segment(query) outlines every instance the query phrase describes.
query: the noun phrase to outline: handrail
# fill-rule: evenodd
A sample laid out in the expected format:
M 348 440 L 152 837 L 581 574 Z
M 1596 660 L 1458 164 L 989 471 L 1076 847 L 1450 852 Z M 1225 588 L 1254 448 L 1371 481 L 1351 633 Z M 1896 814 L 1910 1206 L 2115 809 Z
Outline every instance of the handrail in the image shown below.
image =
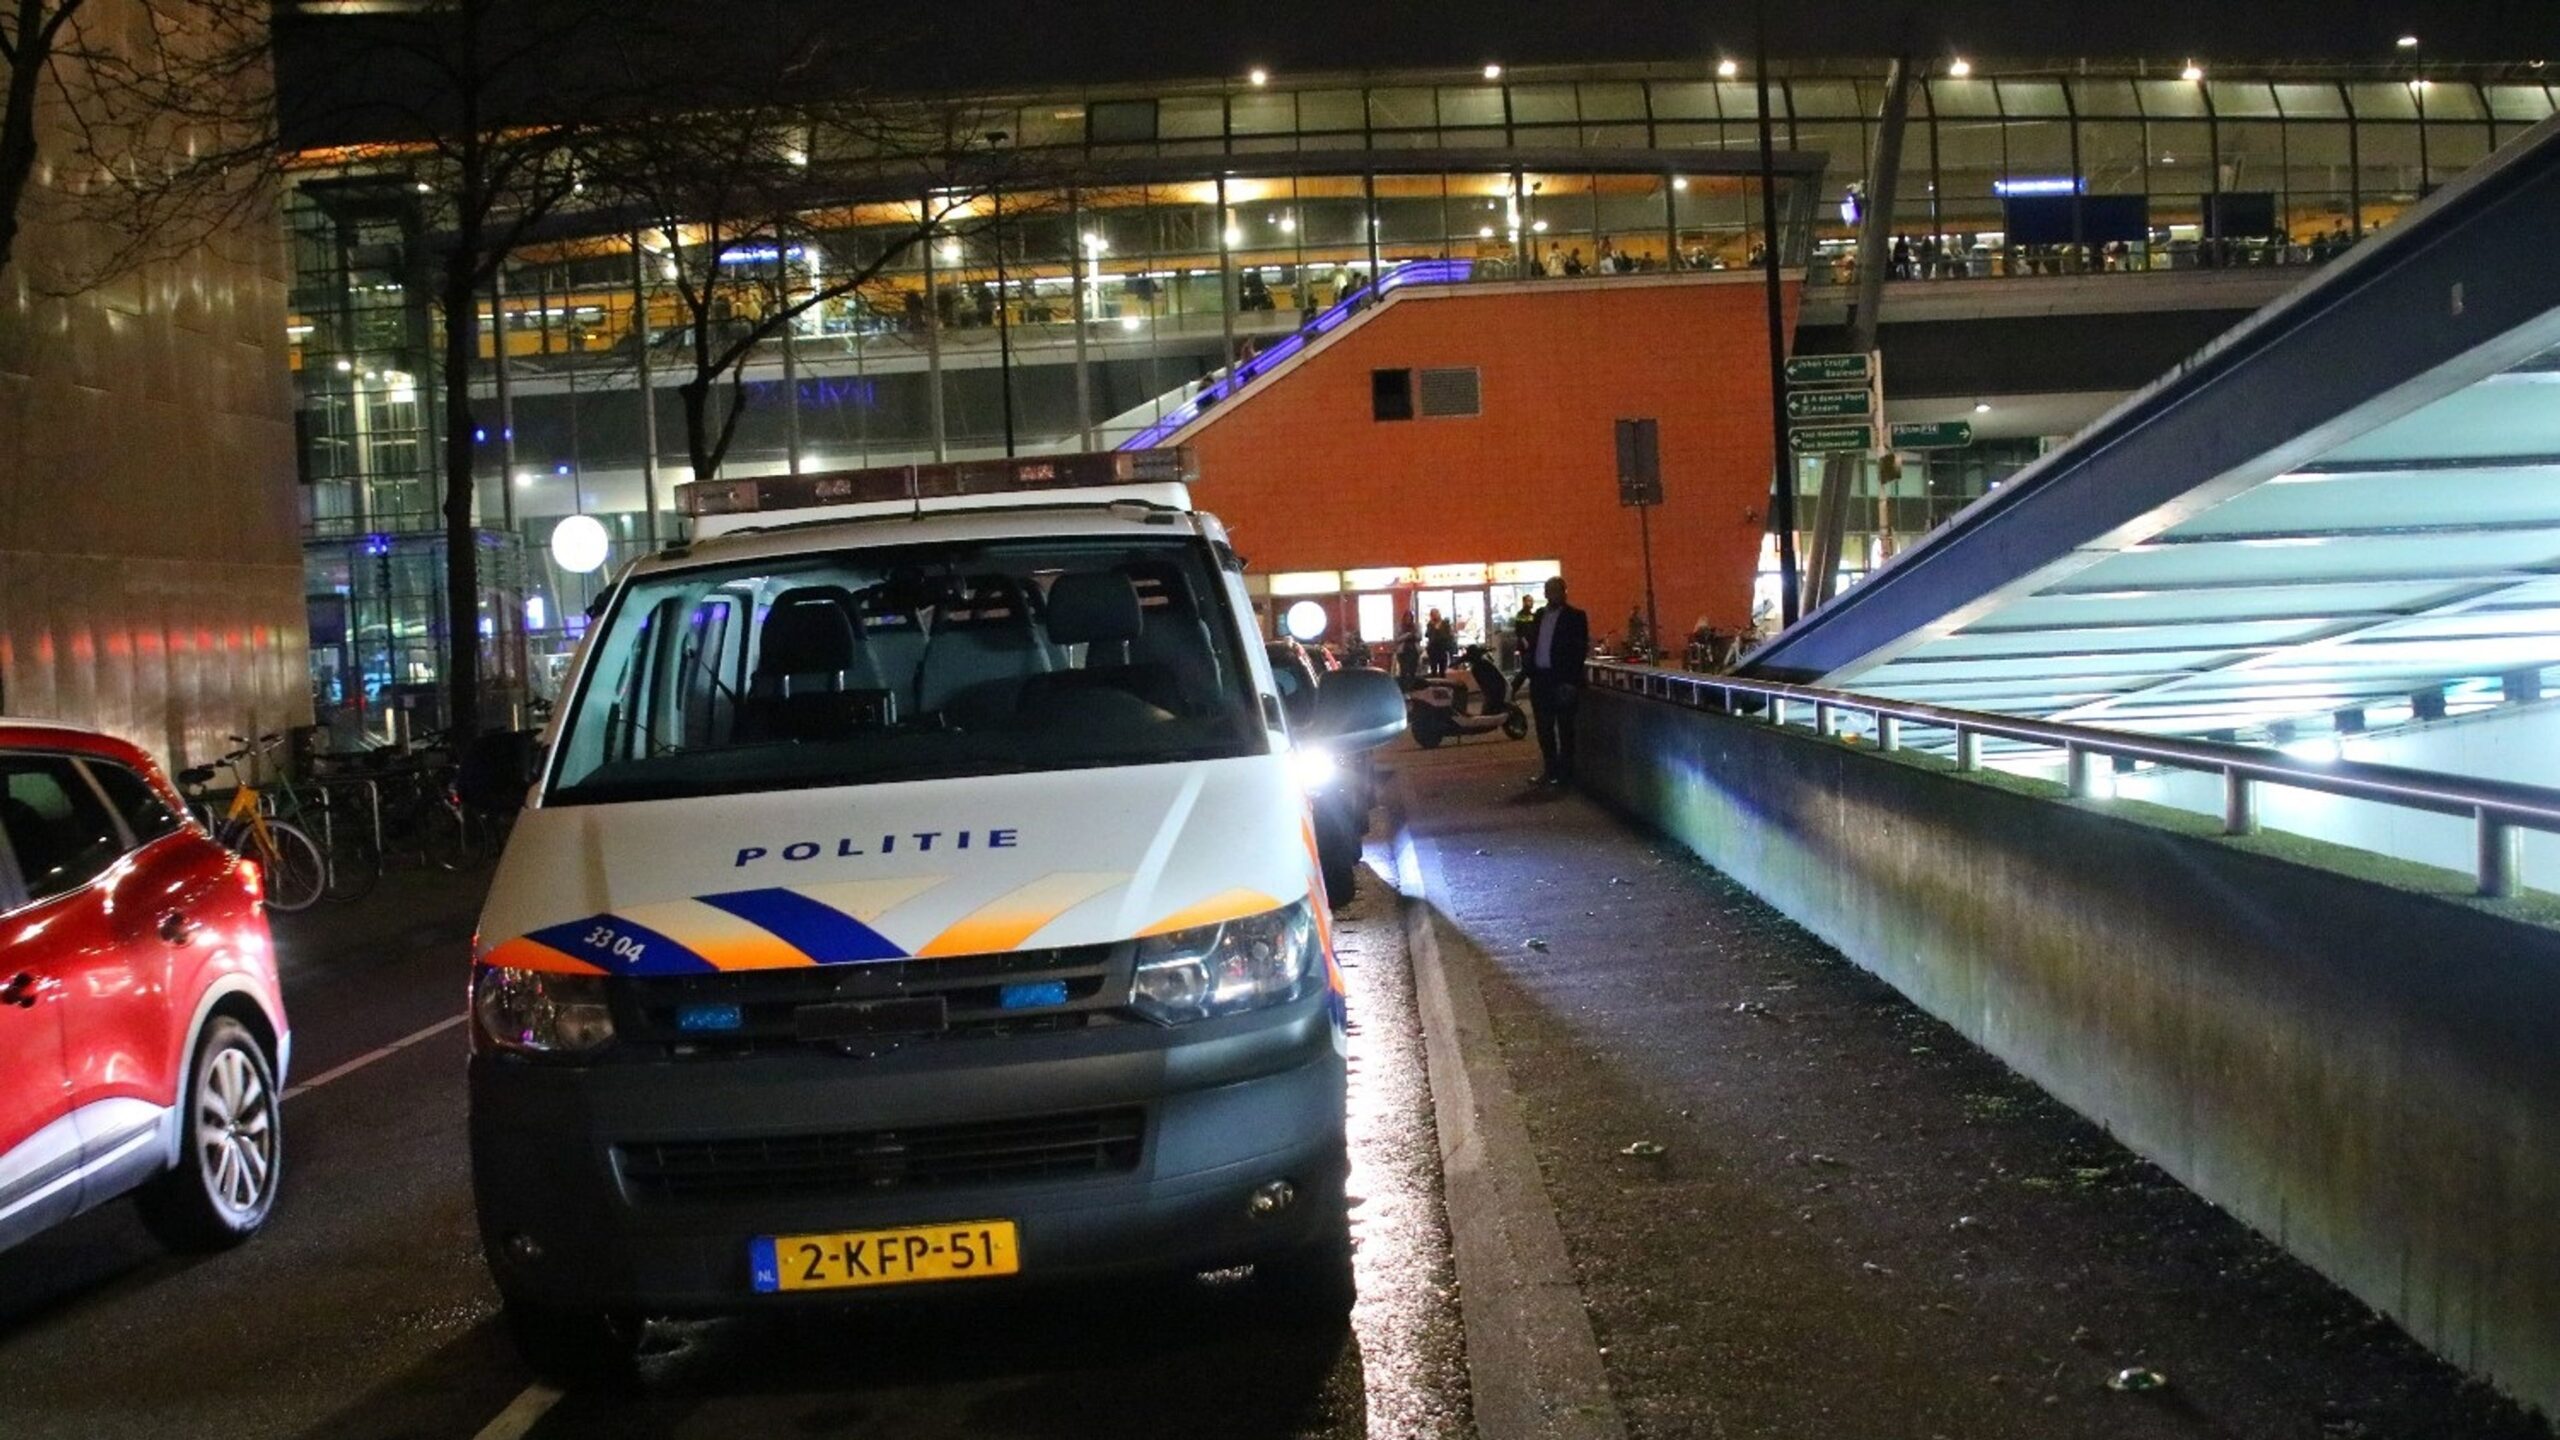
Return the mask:
M 2468 818 L 2477 826 L 2477 892 L 2487 897 L 2513 897 L 2521 887 L 2521 829 L 2560 834 L 2560 789 L 2357 761 L 2315 762 L 2233 743 L 2140 734 L 1911 702 L 1795 684 L 1595 662 L 1587 667 L 1594 686 L 1686 705 L 1741 716 L 1737 695 L 1763 698 L 1771 723 L 1785 725 L 1792 704 L 1811 704 L 1816 733 L 1829 737 L 1837 713 L 1862 714 L 1873 719 L 1879 751 L 1901 748 L 1902 725 L 1950 730 L 1959 771 L 1980 769 L 1979 742 L 1986 735 L 2064 752 L 2071 795 L 2093 799 L 2097 758 L 2125 757 L 2222 775 L 2225 789 L 2224 833 L 2251 834 L 2258 828 L 2255 786 L 2264 783 Z
M 1203 386 L 1199 392 L 1115 448 L 1123 450 L 1159 448 L 1212 407 L 1284 363 L 1314 341 L 1338 327 L 1359 310 L 1410 284 L 1455 284 L 1471 278 L 1473 261 L 1437 259 L 1403 262 L 1363 283 L 1286 337 L 1232 367 L 1228 373 Z

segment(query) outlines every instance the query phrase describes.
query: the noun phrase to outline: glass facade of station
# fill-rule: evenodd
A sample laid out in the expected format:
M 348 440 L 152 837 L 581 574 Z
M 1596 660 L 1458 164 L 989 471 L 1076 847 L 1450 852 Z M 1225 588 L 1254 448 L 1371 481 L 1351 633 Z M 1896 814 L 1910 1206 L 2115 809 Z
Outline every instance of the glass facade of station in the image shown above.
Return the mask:
M 1758 198 L 1756 87 L 1706 67 L 1210 88 L 1048 97 L 1010 106 L 997 123 L 1030 170 L 1075 177 L 965 204 L 913 244 L 930 198 L 854 198 L 812 217 L 811 243 L 732 251 L 737 308 L 711 314 L 717 327 L 888 256 L 873 283 L 809 308 L 755 349 L 736 377 L 744 407 L 723 473 L 835 468 L 1118 444 L 1187 399 L 1206 381 L 1403 264 L 1453 261 L 1473 281 L 1744 267 L 1770 232 Z M 1917 84 L 1892 221 L 1895 279 L 1947 280 L 2326 260 L 2554 109 L 2554 89 L 2528 77 L 2364 73 L 2323 78 L 2004 73 Z M 475 399 L 484 653 L 503 702 L 547 695 L 604 576 L 623 560 L 677 537 L 672 487 L 692 475 L 677 384 L 690 376 L 691 329 L 660 236 L 593 231 L 516 253 L 484 303 Z M 384 734 L 399 702 L 430 706 L 443 632 L 441 320 L 432 303 L 433 184 L 407 173 L 315 176 L 293 195 L 294 319 L 316 696 L 324 715 Z M 1773 79 L 1773 139 L 1797 159 L 1778 192 L 1779 255 L 1815 285 L 1842 283 L 1885 88 L 1876 77 L 1834 68 Z M 1888 535 L 1917 535 L 2009 461 L 1988 451 L 1976 460 L 1939 456 L 1883 500 Z M 603 569 L 570 573 L 551 554 L 554 527 L 580 514 L 600 521 L 612 545 Z

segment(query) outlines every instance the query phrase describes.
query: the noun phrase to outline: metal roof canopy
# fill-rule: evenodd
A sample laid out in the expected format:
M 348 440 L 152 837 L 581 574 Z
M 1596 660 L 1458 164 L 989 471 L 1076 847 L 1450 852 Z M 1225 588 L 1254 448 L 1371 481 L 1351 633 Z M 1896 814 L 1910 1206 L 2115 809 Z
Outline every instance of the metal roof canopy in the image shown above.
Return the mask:
M 2560 118 L 2526 135 L 2116 409 L 1756 653 L 1744 673 L 1947 705 L 2170 734 L 2346 729 L 2393 719 L 2419 695 L 2447 697 L 2453 711 L 2493 703 L 2503 676 L 2560 663 Z

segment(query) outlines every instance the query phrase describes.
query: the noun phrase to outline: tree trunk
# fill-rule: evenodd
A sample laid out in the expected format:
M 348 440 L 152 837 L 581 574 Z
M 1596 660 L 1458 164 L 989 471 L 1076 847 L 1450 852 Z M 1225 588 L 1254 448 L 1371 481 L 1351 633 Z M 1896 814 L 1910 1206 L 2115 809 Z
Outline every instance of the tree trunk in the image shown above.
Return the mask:
M 0 273 L 8 268 L 20 226 L 20 210 L 25 200 L 38 150 L 35 129 L 35 103 L 46 67 L 45 8 L 34 0 L 18 0 L 16 26 L 18 52 L 7 70 L 5 104 L 0 104 Z
M 479 726 L 480 671 L 479 580 L 474 519 L 476 441 L 470 375 L 478 351 L 476 237 L 459 236 L 444 260 L 441 304 L 445 320 L 444 386 L 446 419 L 444 512 L 446 545 L 447 637 L 446 668 L 450 737 L 457 750 L 475 734 Z

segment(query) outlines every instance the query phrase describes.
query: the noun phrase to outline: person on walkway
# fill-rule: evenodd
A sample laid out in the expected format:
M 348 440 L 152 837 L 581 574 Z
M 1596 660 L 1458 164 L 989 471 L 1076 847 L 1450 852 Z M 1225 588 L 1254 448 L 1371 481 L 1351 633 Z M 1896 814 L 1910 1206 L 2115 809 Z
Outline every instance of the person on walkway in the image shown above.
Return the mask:
M 1453 626 L 1435 609 L 1430 611 L 1424 634 L 1431 674 L 1436 677 L 1447 674 L 1457 652 Z
M 1413 621 L 1408 617 L 1399 634 L 1396 646 L 1396 673 L 1400 681 L 1419 682 L 1421 666 L 1421 642 Z
M 1624 630 L 1629 658 L 1640 661 L 1647 657 L 1650 636 L 1644 615 L 1640 606 L 1632 606 Z
M 1517 676 L 1525 676 L 1537 619 L 1537 609 L 1534 597 L 1525 593 L 1520 596 L 1520 608 L 1510 621 L 1514 637 L 1514 659 L 1513 673 Z
M 1570 780 L 1575 746 L 1575 715 L 1589 651 L 1588 619 L 1585 612 L 1566 603 L 1567 584 L 1560 575 L 1545 582 L 1546 604 L 1536 614 L 1528 650 L 1527 677 L 1544 768 L 1535 783 L 1557 785 Z

